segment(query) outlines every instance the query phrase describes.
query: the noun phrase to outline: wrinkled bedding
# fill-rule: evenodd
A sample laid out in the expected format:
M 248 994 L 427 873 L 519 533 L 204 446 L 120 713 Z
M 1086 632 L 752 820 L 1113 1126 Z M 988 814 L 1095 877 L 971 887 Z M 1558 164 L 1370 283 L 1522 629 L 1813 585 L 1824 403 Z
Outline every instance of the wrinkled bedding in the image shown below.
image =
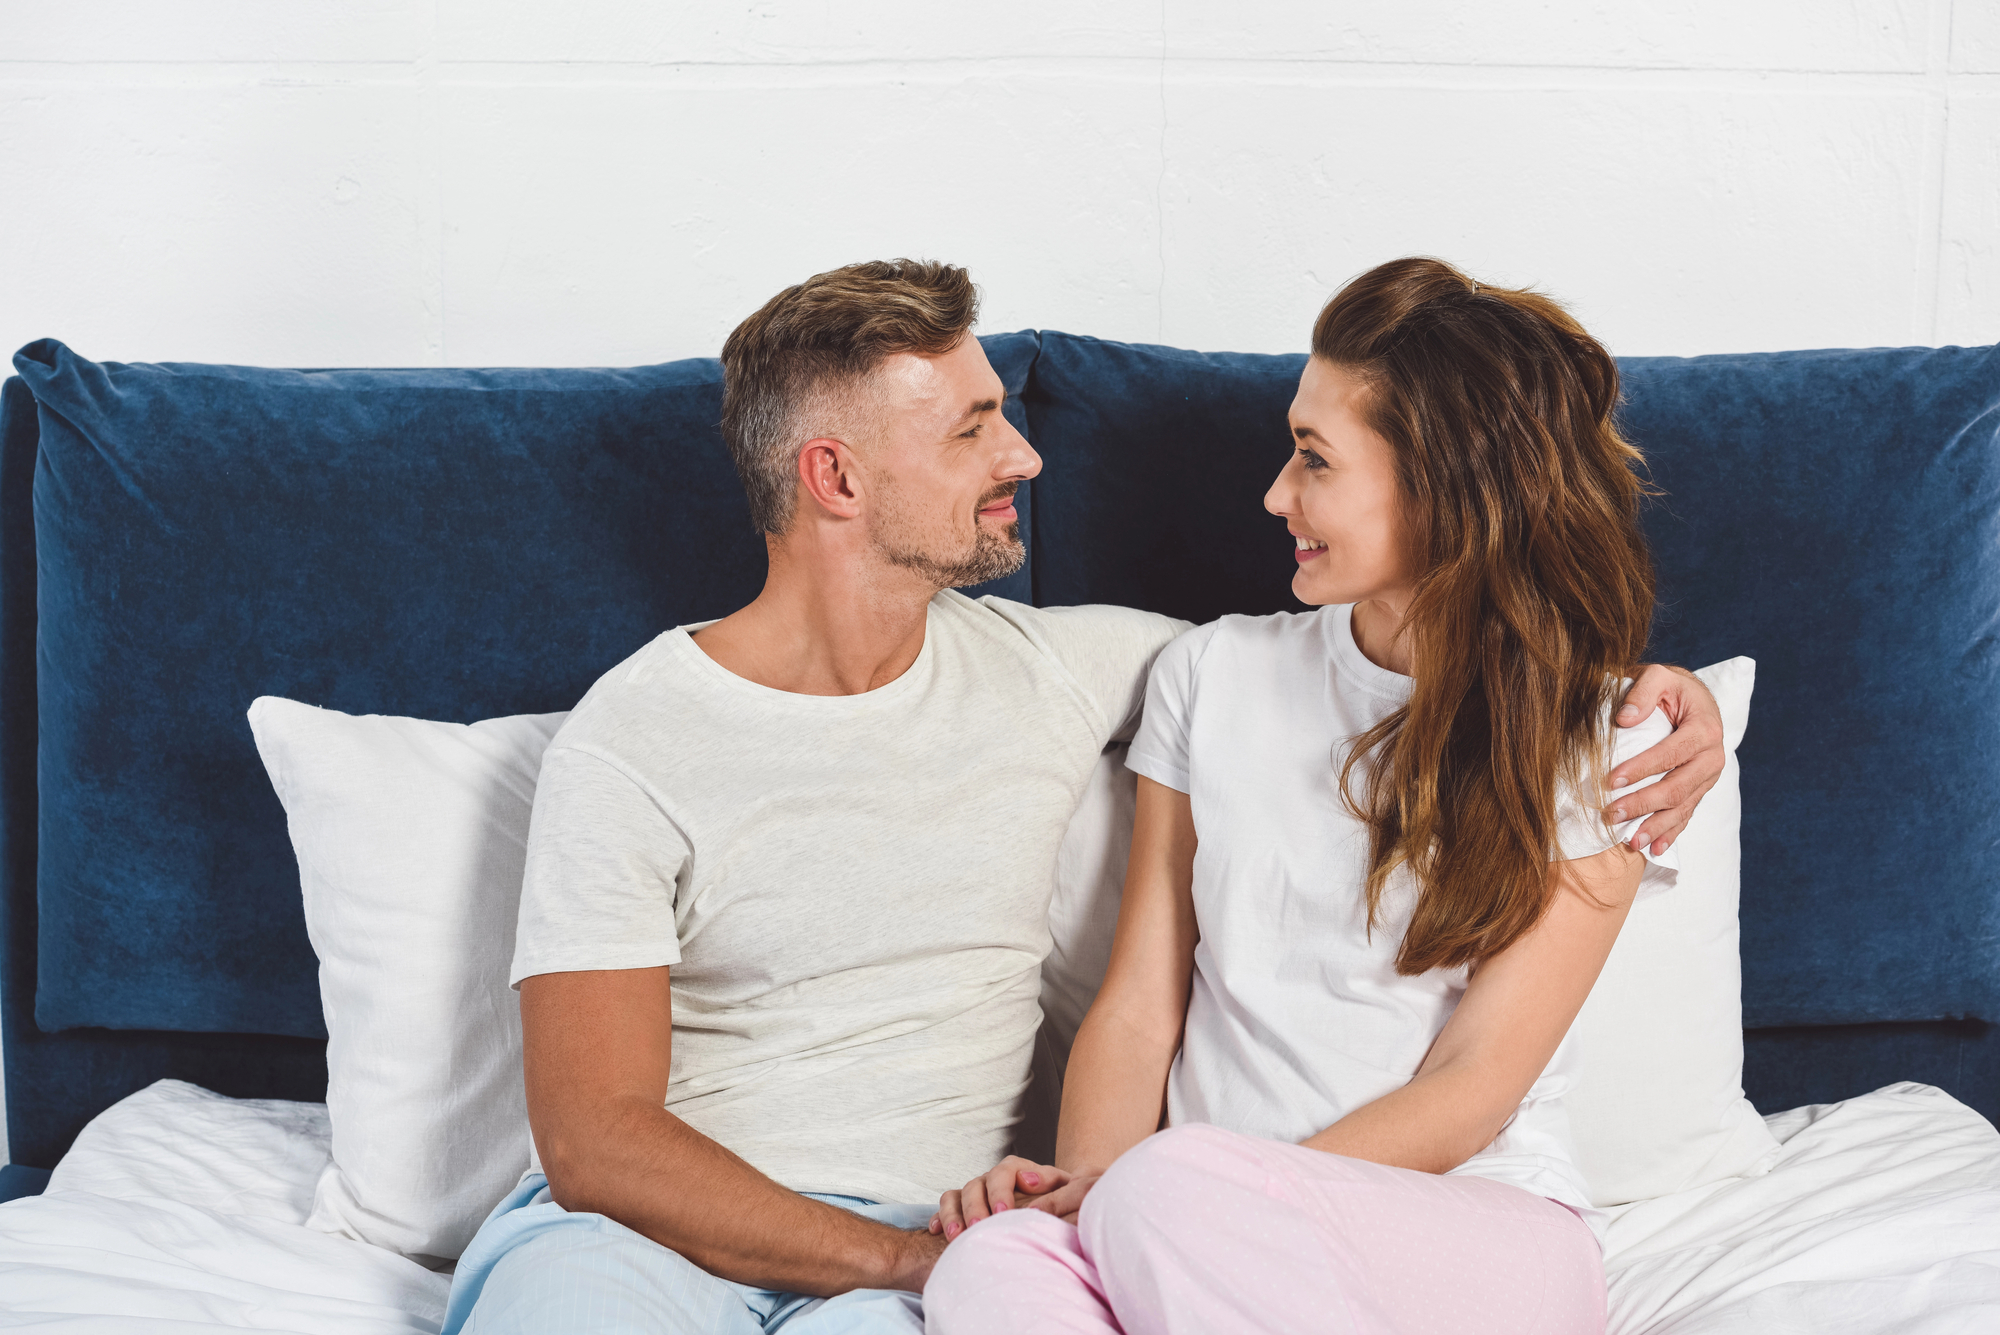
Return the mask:
M 437 1331 L 450 1281 L 390 1252 L 304 1227 L 315 1183 L 328 1161 L 327 1117 L 323 1105 L 229 1099 L 166 1080 L 116 1105 L 86 1128 L 42 1195 L 0 1205 L 0 1324 L 80 1335 L 134 1330 L 410 1333 Z M 1607 1265 L 1613 1335 L 1938 1335 L 2000 1331 L 2000 1132 L 1938 1089 L 1904 1083 L 1837 1104 L 1798 1109 L 1767 1119 L 1785 1151 L 1771 1172 L 1617 1208 L 1608 1233 Z

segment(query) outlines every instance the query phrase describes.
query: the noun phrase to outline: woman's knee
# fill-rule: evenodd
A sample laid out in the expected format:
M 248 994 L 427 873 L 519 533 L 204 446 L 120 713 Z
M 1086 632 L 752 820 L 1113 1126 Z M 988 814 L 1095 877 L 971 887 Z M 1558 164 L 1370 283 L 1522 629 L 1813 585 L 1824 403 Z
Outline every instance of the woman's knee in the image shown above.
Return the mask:
M 960 1301 L 972 1300 L 996 1284 L 1025 1281 L 1052 1265 L 1071 1270 L 1080 1258 L 1074 1227 L 1041 1210 L 1017 1209 L 989 1217 L 969 1227 L 949 1245 L 934 1266 L 924 1291 L 927 1305 L 948 1308 Z
M 1246 1163 L 1242 1144 L 1249 1139 L 1205 1124 L 1188 1124 L 1157 1132 L 1118 1158 L 1086 1198 L 1078 1223 L 1088 1231 L 1085 1219 L 1155 1212 L 1204 1194 L 1217 1178 L 1229 1178 Z

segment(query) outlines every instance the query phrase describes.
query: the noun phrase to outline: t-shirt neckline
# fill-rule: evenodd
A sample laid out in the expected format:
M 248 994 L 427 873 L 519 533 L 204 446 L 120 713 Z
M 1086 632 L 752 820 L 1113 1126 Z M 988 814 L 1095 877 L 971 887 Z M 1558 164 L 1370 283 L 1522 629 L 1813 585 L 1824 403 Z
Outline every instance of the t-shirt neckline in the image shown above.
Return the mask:
M 933 648 L 937 637 L 936 602 L 927 605 L 924 638 L 917 657 L 898 677 L 876 688 L 852 695 L 819 695 L 781 690 L 742 677 L 711 658 L 693 639 L 693 633 L 716 623 L 712 620 L 681 625 L 669 632 L 669 640 L 681 657 L 706 678 L 770 703 L 782 702 L 805 709 L 839 709 L 874 706 L 895 701 L 916 688 L 917 684 L 930 676 L 934 659 Z
M 1374 664 L 1360 649 L 1354 637 L 1352 625 L 1353 604 L 1340 606 L 1334 619 L 1333 656 L 1337 671 L 1355 685 L 1368 692 L 1397 704 L 1408 701 L 1414 679 Z

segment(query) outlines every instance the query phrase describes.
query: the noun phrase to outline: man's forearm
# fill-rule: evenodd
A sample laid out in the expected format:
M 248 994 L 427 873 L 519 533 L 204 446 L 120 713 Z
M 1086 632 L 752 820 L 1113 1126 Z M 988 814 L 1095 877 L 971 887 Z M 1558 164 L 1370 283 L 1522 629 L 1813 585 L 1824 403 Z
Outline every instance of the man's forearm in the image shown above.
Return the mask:
M 921 1288 L 944 1240 L 883 1225 L 788 1190 L 661 1107 L 633 1102 L 604 1111 L 570 1134 L 536 1132 L 554 1199 L 566 1209 L 601 1213 L 658 1242 L 718 1277 L 763 1288 L 825 1296 L 860 1288 Z

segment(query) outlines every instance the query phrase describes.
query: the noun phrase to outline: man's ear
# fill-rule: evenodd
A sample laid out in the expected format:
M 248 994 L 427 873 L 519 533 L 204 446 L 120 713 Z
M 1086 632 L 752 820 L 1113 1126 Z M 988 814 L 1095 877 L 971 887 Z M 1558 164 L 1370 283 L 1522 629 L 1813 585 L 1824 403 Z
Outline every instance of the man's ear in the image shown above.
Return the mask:
M 850 519 L 858 517 L 861 510 L 861 485 L 855 456 L 845 443 L 831 438 L 817 438 L 803 445 L 798 456 L 798 479 L 802 503 L 811 503 L 831 517 Z

